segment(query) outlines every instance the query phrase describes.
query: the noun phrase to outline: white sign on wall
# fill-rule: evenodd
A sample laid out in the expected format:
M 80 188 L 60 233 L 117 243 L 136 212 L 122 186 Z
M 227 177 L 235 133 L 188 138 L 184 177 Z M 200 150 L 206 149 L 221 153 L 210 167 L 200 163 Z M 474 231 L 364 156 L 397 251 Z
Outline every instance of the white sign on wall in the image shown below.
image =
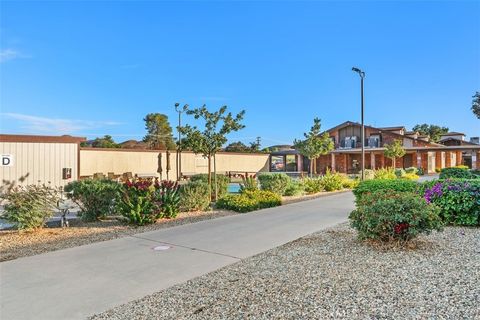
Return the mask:
M 2 154 L 1 157 L 1 166 L 13 166 L 13 164 L 14 156 L 9 154 Z

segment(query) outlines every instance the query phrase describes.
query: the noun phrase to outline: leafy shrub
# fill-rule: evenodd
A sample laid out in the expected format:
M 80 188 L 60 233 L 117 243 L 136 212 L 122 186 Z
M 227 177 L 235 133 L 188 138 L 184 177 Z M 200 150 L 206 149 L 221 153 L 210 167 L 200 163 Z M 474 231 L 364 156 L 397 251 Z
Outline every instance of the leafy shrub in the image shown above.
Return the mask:
M 430 181 L 423 184 L 420 192 L 428 203 L 432 203 L 440 208 L 440 216 L 444 222 L 448 224 L 470 226 L 480 226 L 480 180 L 476 180 L 460 180 Z
M 394 172 L 396 177 L 399 178 L 403 178 L 401 177 L 405 176 L 406 172 L 404 169 L 397 168 L 399 169 L 395 169 Z
M 0 197 L 1 201 L 4 206 L 4 211 L 1 217 L 14 224 L 17 229 L 24 230 L 36 229 L 43 227 L 49 218 L 52 217 L 57 203 L 59 199 L 58 190 L 44 184 L 36 185 L 17 186 L 14 182 L 8 182 L 4 181 L 4 185 L 0 191 Z
M 407 173 L 401 177 L 401 179 L 412 180 L 418 180 L 419 178 L 419 176 L 413 173 Z
M 283 173 L 276 173 L 272 174 L 259 174 L 258 178 L 262 190 L 269 191 L 282 195 L 284 194 L 291 180 L 289 176 Z
M 286 189 L 284 193 L 285 196 L 296 196 L 301 195 L 305 192 L 304 188 L 304 184 L 301 181 L 292 179 Z
M 358 231 L 359 238 L 363 240 L 369 239 L 385 242 L 396 241 L 404 243 L 423 233 L 429 234 L 432 230 L 441 230 L 443 224 L 438 214 L 440 210 L 436 206 L 428 203 L 416 194 L 409 192 L 404 192 L 386 191 L 381 190 L 364 196 L 361 201 L 357 202 L 357 209 L 351 212 L 349 217 L 352 227 Z
M 399 192 L 416 192 L 418 185 L 415 181 L 400 179 L 392 179 L 388 180 L 382 179 L 372 180 L 364 181 L 360 182 L 357 187 L 353 189 L 353 192 L 357 199 L 357 200 L 361 199 L 365 195 L 380 190 L 394 191 Z
M 327 169 L 326 173 L 321 178 L 321 184 L 324 190 L 326 191 L 330 191 L 341 190 L 343 187 L 343 182 L 344 178 L 341 174 L 337 173 L 333 173 L 329 170 Z
M 414 167 L 409 167 L 405 169 L 405 172 L 408 174 L 417 174 L 418 172 L 418 168 Z
M 397 177 L 396 173 L 395 175 L 395 170 L 392 168 L 381 168 L 374 171 L 374 178 L 377 179 L 396 179 Z
M 278 206 L 281 205 L 281 197 L 276 193 L 270 191 L 259 190 L 255 191 L 246 191 L 240 194 L 230 194 L 225 196 L 221 198 L 217 201 L 217 207 L 219 208 L 231 210 L 239 212 L 248 212 L 260 209 Z
M 178 215 L 180 198 L 179 193 L 179 186 L 177 182 L 164 180 L 160 182 L 156 180 L 154 186 L 155 190 L 153 194 L 153 200 L 159 208 L 161 212 L 160 217 L 165 218 L 174 218 Z
M 254 191 L 259 190 L 257 181 L 256 180 L 254 177 L 242 177 L 242 182 L 240 185 L 240 193 L 241 193 L 248 190 L 249 191 Z
M 226 194 L 227 194 L 230 181 L 229 177 L 226 176 L 221 174 L 216 174 L 217 183 L 217 190 L 218 196 L 219 198 Z M 208 174 L 196 174 L 198 175 L 193 175 L 190 179 L 191 182 L 200 181 L 208 184 Z M 215 192 L 214 178 L 214 174 L 213 173 L 211 179 L 212 183 L 211 188 L 212 196 Z
M 118 182 L 107 179 L 87 179 L 70 182 L 64 189 L 67 193 L 67 196 L 78 205 L 80 209 L 79 216 L 85 221 L 94 221 L 106 216 L 109 215 L 115 214 L 115 206 L 119 199 L 122 186 Z
M 457 167 L 452 167 L 448 168 L 444 168 L 441 170 L 439 178 L 442 179 L 454 178 L 459 179 L 480 179 L 480 175 L 475 174 L 475 171 L 462 167 L 461 168 Z
M 143 225 L 155 222 L 161 215 L 159 203 L 155 203 L 154 195 L 155 189 L 151 180 L 142 179 L 132 181 L 128 180 L 123 184 L 123 188 L 118 207 L 119 211 L 124 217 L 128 219 L 129 223 L 139 225 Z
M 179 205 L 181 211 L 205 211 L 210 206 L 210 202 L 208 188 L 208 184 L 204 182 L 200 181 L 193 181 L 181 186 L 180 191 L 180 201 Z
M 304 191 L 308 194 L 313 194 L 324 191 L 324 187 L 322 183 L 322 179 L 320 178 L 311 178 L 307 177 L 302 180 L 303 188 L 304 186 Z
M 440 173 L 442 169 L 438 167 L 436 167 L 435 170 L 436 173 Z
M 358 184 L 360 180 L 356 179 L 351 179 L 345 176 L 342 181 L 342 187 L 346 189 L 354 189 Z
M 365 169 L 365 173 L 364 178 L 366 180 L 371 180 L 375 178 L 375 170 L 369 169 Z M 362 171 L 359 172 L 359 177 L 361 177 Z
M 417 169 L 417 175 L 422 176 L 425 174 L 423 168 L 419 167 Z
M 464 169 L 468 170 L 470 168 L 468 166 L 464 165 L 459 165 L 455 166 L 455 168 Z

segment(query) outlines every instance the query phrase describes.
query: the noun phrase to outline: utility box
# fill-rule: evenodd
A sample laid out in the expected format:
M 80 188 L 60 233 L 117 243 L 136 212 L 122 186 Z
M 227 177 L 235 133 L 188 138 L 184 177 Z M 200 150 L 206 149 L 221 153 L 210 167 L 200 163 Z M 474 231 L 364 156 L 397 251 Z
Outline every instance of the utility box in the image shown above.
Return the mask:
M 71 179 L 72 177 L 72 168 L 63 168 L 62 171 L 62 179 L 64 180 Z

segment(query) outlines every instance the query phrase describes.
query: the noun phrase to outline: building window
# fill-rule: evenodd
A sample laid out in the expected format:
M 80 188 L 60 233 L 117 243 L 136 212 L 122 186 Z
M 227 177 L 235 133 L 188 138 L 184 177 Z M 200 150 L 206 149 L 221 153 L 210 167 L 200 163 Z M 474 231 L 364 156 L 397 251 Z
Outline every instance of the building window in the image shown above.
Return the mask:
M 371 135 L 368 141 L 368 147 L 375 148 L 381 147 L 380 146 L 380 135 Z
M 295 172 L 297 171 L 297 167 L 296 156 L 294 155 L 286 155 L 286 171 L 289 172 Z
M 343 147 L 347 149 L 354 148 L 356 147 L 357 137 L 355 136 L 348 136 L 350 137 L 345 137 L 344 144 L 344 146 Z
M 285 167 L 284 156 L 271 156 L 271 164 L 270 168 L 272 172 L 285 171 Z

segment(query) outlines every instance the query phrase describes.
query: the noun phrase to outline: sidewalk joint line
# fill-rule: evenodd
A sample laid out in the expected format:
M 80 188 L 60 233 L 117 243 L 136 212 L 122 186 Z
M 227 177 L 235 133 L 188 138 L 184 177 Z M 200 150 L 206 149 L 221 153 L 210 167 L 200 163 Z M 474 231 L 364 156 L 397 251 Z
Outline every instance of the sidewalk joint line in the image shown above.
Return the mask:
M 166 244 L 169 245 L 183 248 L 212 254 L 233 258 L 238 260 L 242 260 L 242 258 L 231 255 L 207 250 L 203 249 L 190 247 L 167 242 L 166 241 L 152 240 L 154 239 L 145 238 L 135 235 L 131 235 L 131 237 L 143 240 L 150 241 L 162 244 Z

